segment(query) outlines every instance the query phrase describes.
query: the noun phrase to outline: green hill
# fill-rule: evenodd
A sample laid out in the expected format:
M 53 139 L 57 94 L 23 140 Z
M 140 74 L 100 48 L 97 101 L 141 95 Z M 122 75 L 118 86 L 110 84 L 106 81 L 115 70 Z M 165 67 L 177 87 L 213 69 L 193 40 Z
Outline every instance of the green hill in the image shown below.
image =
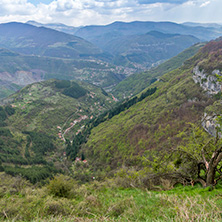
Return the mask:
M 137 73 L 130 76 L 122 81 L 118 84 L 112 89 L 112 93 L 118 98 L 122 99 L 122 98 L 138 94 L 140 92 L 146 88 L 148 86 L 154 82 L 164 74 L 173 70 L 180 67 L 184 62 L 186 60 L 196 54 L 197 52 L 204 44 L 203 43 L 201 44 L 197 44 L 185 50 L 176 56 L 159 65 L 158 66 L 147 71 L 142 73 Z
M 31 84 L 22 89 L 17 93 L 4 100 L 7 105 L 0 109 L 1 119 L 0 149 L 1 167 L 2 170 L 14 176 L 20 174 L 34 183 L 50 176 L 54 173 L 67 170 L 63 162 L 66 140 L 71 140 L 73 136 L 81 132 L 83 127 L 89 119 L 98 115 L 111 107 L 113 100 L 105 91 L 98 87 L 86 83 L 63 80 L 50 80 Z
M 220 114 L 221 108 L 220 93 L 220 83 L 218 83 L 215 73 L 220 73 L 221 67 L 221 55 L 222 41 L 219 39 L 211 42 L 199 50 L 195 56 L 185 62 L 181 67 L 170 72 L 164 75 L 157 81 L 150 86 L 150 88 L 157 87 L 156 92 L 140 101 L 92 129 L 88 142 L 82 149 L 90 163 L 91 167 L 97 172 L 102 172 L 107 175 L 118 175 L 124 179 L 134 177 L 141 181 L 149 181 L 148 177 L 154 173 L 165 173 L 166 178 L 170 179 L 168 172 L 181 174 L 186 178 L 193 178 L 194 172 L 198 172 L 197 165 L 193 166 L 192 158 L 177 152 L 180 149 L 195 149 L 189 155 L 201 155 L 199 148 L 208 141 L 209 136 L 202 127 L 196 133 L 193 126 L 199 126 L 203 124 L 205 130 L 211 134 L 215 133 L 216 127 L 214 123 L 209 120 L 204 122 L 202 117 L 213 116 L 216 112 Z M 212 151 L 213 144 L 208 150 L 209 156 Z M 194 78 L 199 80 L 199 84 L 194 82 Z M 174 152 L 178 154 L 174 156 Z M 120 173 L 114 174 L 118 171 Z

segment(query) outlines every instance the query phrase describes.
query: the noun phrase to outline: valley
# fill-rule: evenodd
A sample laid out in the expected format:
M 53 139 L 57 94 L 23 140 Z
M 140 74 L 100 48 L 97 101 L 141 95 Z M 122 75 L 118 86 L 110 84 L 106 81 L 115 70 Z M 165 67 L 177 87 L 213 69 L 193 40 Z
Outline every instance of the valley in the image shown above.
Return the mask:
M 222 217 L 221 197 L 222 193 L 222 142 L 221 138 L 222 122 L 221 114 L 222 102 L 222 40 L 221 25 L 192 23 L 179 24 L 171 22 L 115 22 L 107 25 L 75 27 L 52 23 L 44 24 L 33 21 L 25 23 L 15 22 L 0 24 L 0 181 L 0 220 L 5 221 L 182 221 L 221 221 Z
M 24 23 L 13 22 L 9 23 L 0 24 L 0 55 L 1 59 L 0 64 L 0 81 L 1 87 L 0 92 L 1 98 L 14 92 L 19 88 L 23 87 L 28 84 L 52 78 L 72 80 L 74 79 L 89 82 L 102 87 L 109 91 L 127 77 L 135 73 L 139 73 L 157 65 L 176 55 L 190 46 L 201 41 L 199 34 L 191 35 L 192 28 L 172 23 L 169 23 L 169 30 L 165 30 L 162 23 L 155 23 L 155 25 L 148 23 L 112 24 L 106 27 L 83 27 L 69 33 L 70 28 L 54 30 L 52 25 L 46 26 L 32 22 L 26 24 Z M 117 32 L 117 38 L 110 35 L 112 28 L 114 33 Z M 121 32 L 123 26 L 127 30 L 125 34 Z M 100 34 L 96 36 L 92 33 L 91 29 Z M 171 31 L 179 26 L 177 33 Z M 202 29 L 201 33 L 207 33 L 210 31 Z M 136 31 L 131 31 L 133 26 Z M 87 38 L 88 35 L 95 39 Z M 101 28 L 101 33 L 97 30 Z M 81 34 L 87 32 L 87 35 Z M 187 29 L 191 31 L 183 31 Z M 211 38 L 207 37 L 203 40 Z

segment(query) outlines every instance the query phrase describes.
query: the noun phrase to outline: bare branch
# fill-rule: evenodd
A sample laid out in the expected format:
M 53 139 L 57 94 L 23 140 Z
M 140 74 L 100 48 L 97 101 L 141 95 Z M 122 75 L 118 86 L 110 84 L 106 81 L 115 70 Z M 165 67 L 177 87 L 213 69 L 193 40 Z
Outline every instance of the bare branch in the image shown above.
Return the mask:
M 205 157 L 205 150 L 206 146 L 210 145 L 209 144 L 213 139 L 214 138 L 210 138 L 207 143 L 203 146 L 201 151 L 203 160 L 205 164 L 205 166 L 208 171 L 209 168 L 209 164 Z

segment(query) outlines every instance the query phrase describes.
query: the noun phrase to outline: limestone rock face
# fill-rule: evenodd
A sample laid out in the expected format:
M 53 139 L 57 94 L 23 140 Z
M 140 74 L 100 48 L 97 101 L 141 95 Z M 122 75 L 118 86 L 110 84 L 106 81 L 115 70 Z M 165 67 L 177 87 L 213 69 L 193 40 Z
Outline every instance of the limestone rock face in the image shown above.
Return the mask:
M 221 93 L 221 84 L 217 79 L 216 74 L 222 76 L 222 72 L 221 74 L 220 70 L 212 70 L 214 71 L 210 74 L 206 73 L 204 70 L 200 70 L 198 66 L 196 66 L 193 70 L 193 79 L 195 83 L 199 83 L 202 88 L 206 91 L 206 93 L 210 95 L 219 93 L 220 91 Z
M 219 127 L 219 124 L 217 122 L 217 117 L 215 116 L 211 116 L 206 113 L 204 113 L 204 117 L 202 119 L 202 125 L 203 127 L 210 135 L 215 136 L 216 136 L 217 131 L 217 127 Z M 221 133 L 219 136 L 221 137 Z
M 210 74 L 205 72 L 204 70 L 200 70 L 198 66 L 196 66 L 193 70 L 193 78 L 194 82 L 200 84 L 200 87 L 204 89 L 208 95 L 214 95 L 222 91 L 222 83 L 218 81 L 216 75 L 218 75 L 222 76 L 222 72 L 219 70 L 213 70 Z M 219 127 L 218 123 L 217 122 L 217 116 L 215 115 L 210 115 L 206 113 L 204 113 L 204 115 L 202 119 L 202 125 L 203 127 L 210 135 L 215 136 L 216 136 L 217 131 L 217 127 Z M 220 134 L 219 136 L 221 137 L 222 135 Z

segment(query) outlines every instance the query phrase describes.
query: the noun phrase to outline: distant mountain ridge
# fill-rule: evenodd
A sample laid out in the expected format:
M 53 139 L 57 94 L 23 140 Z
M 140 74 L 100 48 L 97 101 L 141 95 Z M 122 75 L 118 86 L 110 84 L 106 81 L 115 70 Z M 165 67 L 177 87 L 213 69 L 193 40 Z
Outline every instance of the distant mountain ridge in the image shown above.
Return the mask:
M 174 56 L 188 47 L 192 45 L 187 42 L 187 39 L 183 39 L 183 43 L 180 43 L 180 49 L 178 48 L 178 51 L 173 53 L 169 50 L 164 51 L 164 49 L 168 44 L 168 42 L 162 45 L 159 51 L 159 45 L 155 46 L 151 49 L 153 56 L 151 54 L 151 58 L 148 58 L 147 53 L 150 49 L 142 46 L 137 50 L 141 53 L 136 53 L 137 49 L 134 47 L 132 47 L 132 40 L 134 45 L 141 44 L 137 42 L 141 40 L 142 35 L 143 37 L 143 41 L 149 42 L 148 41 L 151 35 L 155 38 L 161 40 L 160 36 L 169 35 L 176 35 L 187 36 L 192 37 L 198 39 L 195 43 L 203 41 L 208 41 L 216 38 L 222 35 L 222 30 L 217 27 L 200 27 L 202 26 L 194 27 L 188 26 L 171 22 L 153 22 L 149 21 L 145 22 L 140 21 L 136 21 L 132 22 L 115 22 L 111 24 L 107 25 L 95 26 L 86 26 L 79 29 L 75 34 L 76 35 L 85 39 L 91 42 L 99 47 L 103 50 L 112 54 L 115 56 L 113 61 L 115 65 L 121 63 L 130 66 L 140 66 L 140 64 L 145 62 L 142 67 L 145 69 L 156 62 L 161 62 L 165 59 L 169 59 L 170 57 Z M 155 58 L 155 54 L 160 54 L 159 58 Z M 131 57 L 131 50 L 133 54 Z M 177 47 L 171 47 L 176 49 Z M 167 57 L 167 53 L 170 53 Z M 150 35 L 146 34 L 150 33 Z M 128 58 L 130 55 L 130 59 Z M 165 55 L 166 57 L 162 56 Z
M 137 21 L 132 22 L 115 22 L 108 25 L 100 26 L 86 26 L 79 29 L 75 34 L 76 35 L 82 37 L 87 40 L 92 42 L 96 41 L 96 38 L 100 38 L 97 40 L 97 44 L 104 45 L 103 41 L 107 42 L 117 37 L 127 35 L 131 35 L 144 34 L 151 31 L 157 31 L 165 33 L 174 34 L 192 35 L 202 40 L 210 40 L 219 37 L 222 33 L 222 31 L 218 32 L 217 28 L 207 27 L 192 27 L 181 24 L 170 22 L 153 22 L 149 21 L 147 22 Z M 101 44 L 100 39 L 102 42 Z M 107 37 L 107 39 L 104 38 Z
M 204 27 L 208 27 L 209 29 L 209 27 L 213 28 L 217 28 L 221 29 L 222 28 L 222 24 L 216 23 L 200 23 L 190 22 L 186 22 L 181 24 L 183 24 L 183 25 L 195 27 L 199 26 Z
M 176 55 L 190 46 L 200 42 L 198 38 L 189 35 L 171 34 L 167 34 L 157 31 L 152 31 L 145 34 L 125 36 L 120 37 L 117 39 L 112 40 L 107 43 L 103 50 L 107 51 L 115 56 L 113 62 L 113 63 L 117 65 L 121 65 L 139 67 L 141 66 L 144 70 L 150 67 L 154 64 L 168 59 Z
M 143 35 L 143 41 L 148 41 L 151 35 L 157 39 L 163 39 L 159 37 L 171 37 L 168 35 L 174 35 L 189 36 L 198 39 L 198 42 L 214 39 L 222 35 L 222 30 L 219 26 L 211 25 L 204 27 L 199 26 L 193 27 L 189 25 L 179 24 L 171 22 L 154 22 L 150 21 L 118 22 L 119 21 L 106 25 L 91 25 L 83 27 L 77 27 L 72 33 L 87 40 L 109 54 L 113 54 L 113 58 L 109 57 L 109 61 L 119 65 L 137 68 L 137 71 L 143 71 L 152 65 L 160 63 L 184 50 L 186 45 L 187 48 L 192 45 L 184 38 L 184 44 L 181 44 L 179 48 L 173 47 L 178 49 L 173 53 L 168 50 L 168 56 L 162 56 L 162 58 L 155 58 L 147 56 L 147 48 L 143 47 L 135 48 L 135 45 L 139 44 L 135 39 L 141 39 Z M 50 26 L 55 29 L 59 30 L 59 24 L 54 24 L 46 24 L 42 26 Z M 151 51 L 154 53 L 163 55 L 164 51 L 158 51 L 159 47 L 155 50 L 155 46 Z M 69 33 L 65 29 L 62 31 Z M 162 48 L 164 50 L 164 42 Z
M 43 27 L 37 27 L 32 25 L 14 22 L 9 23 L 0 24 L 0 47 L 5 48 L 21 53 L 29 55 L 34 55 L 55 57 L 62 58 L 71 58 L 75 59 L 84 58 L 96 58 L 103 57 L 103 52 L 98 48 L 91 43 L 79 37 L 68 34 L 51 29 Z
M 33 25 L 39 27 L 44 27 L 54 29 L 58 31 L 63 32 L 69 34 L 75 35 L 75 32 L 80 28 L 82 27 L 77 27 L 69 26 L 59 23 L 51 23 L 45 24 L 39 23 L 35 21 L 29 21 L 25 23 L 28 24 Z

